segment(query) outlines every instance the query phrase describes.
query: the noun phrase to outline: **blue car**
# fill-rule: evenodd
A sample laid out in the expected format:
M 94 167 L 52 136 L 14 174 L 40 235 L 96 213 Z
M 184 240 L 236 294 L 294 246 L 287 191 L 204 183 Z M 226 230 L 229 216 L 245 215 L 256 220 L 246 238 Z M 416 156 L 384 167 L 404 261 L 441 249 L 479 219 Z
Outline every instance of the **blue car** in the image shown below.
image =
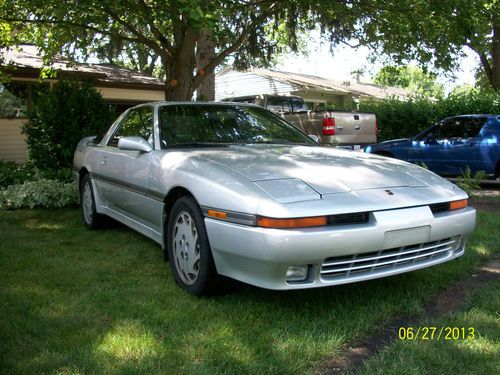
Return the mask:
M 413 163 L 424 163 L 432 171 L 438 174 L 448 176 L 460 176 L 467 166 L 473 173 L 484 171 L 489 177 L 500 178 L 500 115 L 482 115 L 465 115 L 446 118 L 412 138 L 392 140 L 364 147 L 365 152 L 401 159 Z

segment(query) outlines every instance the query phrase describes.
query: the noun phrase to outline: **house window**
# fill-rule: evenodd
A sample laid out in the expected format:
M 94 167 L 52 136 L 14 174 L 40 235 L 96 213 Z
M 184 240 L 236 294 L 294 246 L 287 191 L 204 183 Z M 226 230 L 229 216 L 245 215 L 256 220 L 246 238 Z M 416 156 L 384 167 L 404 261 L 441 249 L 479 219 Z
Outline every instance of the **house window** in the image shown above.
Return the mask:
M 10 82 L 0 83 L 0 118 L 27 118 L 27 112 L 31 107 L 33 102 L 35 102 L 49 91 L 49 85 L 45 83 L 17 82 L 14 81 Z
M 28 84 L 16 82 L 10 82 L 6 83 L 0 83 L 0 117 L 13 118 L 26 117 L 28 101 Z

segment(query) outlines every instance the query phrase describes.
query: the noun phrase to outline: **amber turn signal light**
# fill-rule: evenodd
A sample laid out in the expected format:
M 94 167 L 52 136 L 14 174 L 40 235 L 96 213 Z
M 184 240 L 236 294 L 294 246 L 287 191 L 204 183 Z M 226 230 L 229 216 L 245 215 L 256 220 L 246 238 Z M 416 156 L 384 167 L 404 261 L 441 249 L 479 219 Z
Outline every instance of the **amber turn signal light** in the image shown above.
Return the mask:
M 454 201 L 450 202 L 450 210 L 462 209 L 463 208 L 467 207 L 468 203 L 468 201 L 467 199 L 463 199 L 463 200 Z
M 290 219 L 281 219 L 262 217 L 258 217 L 257 222 L 257 226 L 269 228 L 279 228 L 283 229 L 290 228 L 301 228 L 308 227 L 325 226 L 327 223 L 327 219 L 324 215 L 319 217 L 313 217 Z
M 208 213 L 208 216 L 221 219 L 226 219 L 227 217 L 227 213 L 225 212 L 213 210 L 208 210 L 207 215 Z

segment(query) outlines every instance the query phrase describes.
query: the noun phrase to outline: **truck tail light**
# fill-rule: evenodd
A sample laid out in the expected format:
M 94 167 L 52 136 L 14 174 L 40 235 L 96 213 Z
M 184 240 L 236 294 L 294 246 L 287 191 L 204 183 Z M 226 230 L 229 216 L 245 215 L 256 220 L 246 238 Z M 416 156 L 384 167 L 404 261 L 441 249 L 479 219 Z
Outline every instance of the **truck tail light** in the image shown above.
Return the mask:
M 336 131 L 335 119 L 333 118 L 325 117 L 323 120 L 322 134 L 325 135 L 335 135 Z

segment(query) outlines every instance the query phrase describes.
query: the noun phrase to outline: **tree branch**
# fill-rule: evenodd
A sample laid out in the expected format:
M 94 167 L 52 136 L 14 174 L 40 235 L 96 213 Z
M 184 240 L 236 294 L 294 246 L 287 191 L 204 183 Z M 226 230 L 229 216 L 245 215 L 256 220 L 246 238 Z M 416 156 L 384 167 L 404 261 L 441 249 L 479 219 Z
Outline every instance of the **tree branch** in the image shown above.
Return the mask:
M 205 73 L 204 75 L 197 74 L 194 78 L 192 84 L 193 92 L 203 80 L 206 74 L 210 73 L 212 71 L 228 56 L 232 53 L 236 51 L 246 40 L 252 28 L 257 24 L 262 21 L 267 17 L 268 13 L 264 13 L 257 17 L 250 23 L 244 27 L 240 35 L 237 39 L 233 44 L 222 51 L 209 63 L 204 67 Z M 277 3 L 274 3 L 269 7 L 271 8 Z
M 34 19 L 12 18 L 2 18 L 1 21 L 12 22 L 19 22 L 36 24 L 55 25 L 60 25 L 68 27 L 74 27 L 92 31 L 105 35 L 112 36 L 116 36 L 124 40 L 137 43 L 142 43 L 139 39 L 120 34 L 113 34 L 112 32 L 85 24 L 80 24 L 72 22 L 60 20 L 48 19 Z
M 148 22 L 148 24 L 151 28 L 151 30 L 154 35 L 158 40 L 163 47 L 172 55 L 174 54 L 174 49 L 170 42 L 168 40 L 160 31 L 155 25 L 153 20 L 150 14 L 151 9 L 146 3 L 144 0 L 139 0 L 139 4 L 140 4 L 144 11 L 145 16 Z
M 484 71 L 487 77 L 489 82 L 492 84 L 493 76 L 493 71 L 487 56 L 485 52 L 476 47 L 471 43 L 467 43 L 466 45 L 477 54 L 479 58 Z
M 127 30 L 134 35 L 135 35 L 138 41 L 139 42 L 149 47 L 155 51 L 159 54 L 162 54 L 166 52 L 169 54 L 171 53 L 168 51 L 162 50 L 160 46 L 154 41 L 150 39 L 145 36 L 129 23 L 125 21 L 110 7 L 105 5 L 106 10 L 114 20 L 123 26 Z

